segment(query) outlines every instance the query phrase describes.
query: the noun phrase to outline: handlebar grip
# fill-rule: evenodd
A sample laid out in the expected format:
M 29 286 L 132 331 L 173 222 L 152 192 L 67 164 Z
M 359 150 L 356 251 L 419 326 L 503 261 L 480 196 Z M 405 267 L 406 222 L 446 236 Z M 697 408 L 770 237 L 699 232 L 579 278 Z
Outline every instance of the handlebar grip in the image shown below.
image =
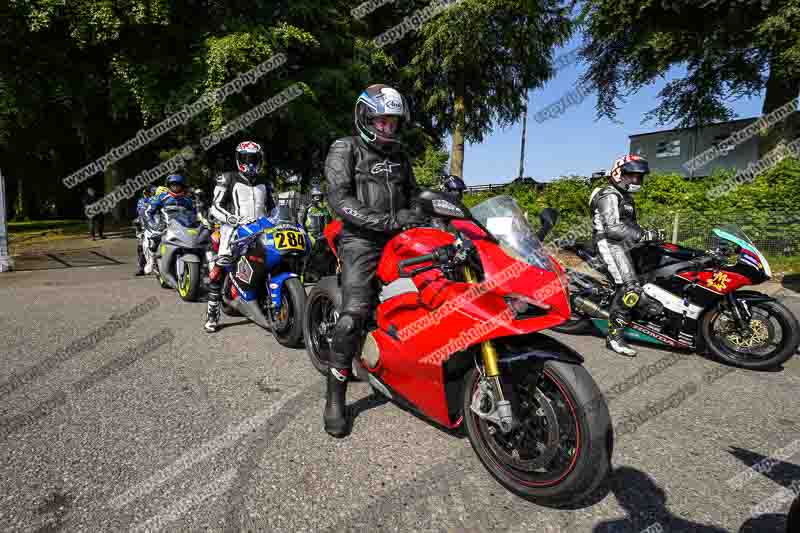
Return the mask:
M 436 253 L 431 253 L 408 259 L 400 261 L 398 264 L 398 272 L 400 276 L 404 276 L 406 267 L 435 260 L 436 256 Z

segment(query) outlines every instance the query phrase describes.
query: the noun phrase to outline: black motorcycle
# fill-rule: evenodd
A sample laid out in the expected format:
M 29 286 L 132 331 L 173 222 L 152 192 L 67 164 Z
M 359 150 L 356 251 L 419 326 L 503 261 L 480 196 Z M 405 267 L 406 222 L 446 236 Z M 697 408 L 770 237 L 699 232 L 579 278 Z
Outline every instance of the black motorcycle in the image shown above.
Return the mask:
M 625 330 L 625 336 L 629 339 L 711 354 L 720 360 L 740 368 L 763 370 L 775 368 L 794 356 L 800 344 L 800 323 L 788 308 L 768 295 L 750 290 L 739 290 L 746 286 L 760 284 L 773 276 L 767 260 L 748 237 L 736 226 L 724 226 L 711 230 L 717 247 L 707 252 L 667 243 L 642 243 L 632 246 L 629 252 L 643 289 L 638 306 L 634 308 L 631 325 Z M 570 286 L 572 315 L 570 320 L 552 329 L 559 332 L 575 334 L 592 332 L 607 333 L 609 310 L 615 291 L 613 278 L 592 247 L 577 242 L 560 246 L 578 255 L 589 268 L 567 269 Z

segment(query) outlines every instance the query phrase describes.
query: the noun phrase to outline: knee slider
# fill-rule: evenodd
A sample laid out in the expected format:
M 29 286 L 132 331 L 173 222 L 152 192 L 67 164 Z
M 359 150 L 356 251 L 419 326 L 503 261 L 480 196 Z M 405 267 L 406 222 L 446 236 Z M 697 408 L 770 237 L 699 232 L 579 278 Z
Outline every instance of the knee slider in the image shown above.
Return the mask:
M 355 355 L 360 343 L 360 335 L 363 330 L 363 320 L 359 317 L 348 314 L 342 314 L 339 318 L 334 328 L 333 337 L 333 348 L 334 352 L 351 357 Z
M 630 285 L 623 288 L 623 292 L 622 301 L 623 305 L 628 308 L 634 308 L 639 302 L 641 298 L 642 289 L 637 285 Z

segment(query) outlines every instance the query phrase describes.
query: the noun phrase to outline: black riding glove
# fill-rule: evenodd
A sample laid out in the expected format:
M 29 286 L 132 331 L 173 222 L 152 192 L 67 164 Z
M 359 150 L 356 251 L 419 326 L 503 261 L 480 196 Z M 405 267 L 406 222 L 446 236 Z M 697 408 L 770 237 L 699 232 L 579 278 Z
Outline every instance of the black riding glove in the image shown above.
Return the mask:
M 400 229 L 404 227 L 426 226 L 428 222 L 427 218 L 411 210 L 403 209 L 397 212 L 395 216 L 395 225 L 396 229 Z

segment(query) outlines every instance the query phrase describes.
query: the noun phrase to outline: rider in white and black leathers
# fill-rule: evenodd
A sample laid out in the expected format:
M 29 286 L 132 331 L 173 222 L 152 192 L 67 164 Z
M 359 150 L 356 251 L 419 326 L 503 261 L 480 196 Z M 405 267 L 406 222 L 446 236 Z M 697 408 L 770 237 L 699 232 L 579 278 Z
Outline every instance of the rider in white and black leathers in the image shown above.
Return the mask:
M 238 145 L 236 151 L 236 164 L 239 172 L 226 172 L 217 177 L 209 215 L 221 224 L 219 249 L 215 265 L 209 274 L 209 298 L 205 331 L 216 332 L 220 314 L 219 308 L 225 267 L 232 264 L 235 259 L 232 255 L 230 245 L 236 226 L 250 224 L 262 216 L 273 216 L 277 208 L 273 198 L 271 186 L 263 184 L 256 184 L 255 179 L 261 171 L 264 157 L 261 146 L 255 142 L 245 141 Z
M 662 231 L 642 229 L 637 223 L 635 205 L 631 194 L 640 190 L 645 175 L 649 173 L 649 163 L 644 159 L 635 155 L 629 155 L 614 161 L 608 185 L 594 190 L 590 199 L 594 245 L 616 283 L 616 293 L 611 305 L 608 328 L 607 347 L 622 355 L 633 357 L 637 353 L 624 341 L 623 332 L 630 322 L 630 310 L 636 307 L 642 297 L 642 292 L 629 251 L 634 243 L 663 240 Z

